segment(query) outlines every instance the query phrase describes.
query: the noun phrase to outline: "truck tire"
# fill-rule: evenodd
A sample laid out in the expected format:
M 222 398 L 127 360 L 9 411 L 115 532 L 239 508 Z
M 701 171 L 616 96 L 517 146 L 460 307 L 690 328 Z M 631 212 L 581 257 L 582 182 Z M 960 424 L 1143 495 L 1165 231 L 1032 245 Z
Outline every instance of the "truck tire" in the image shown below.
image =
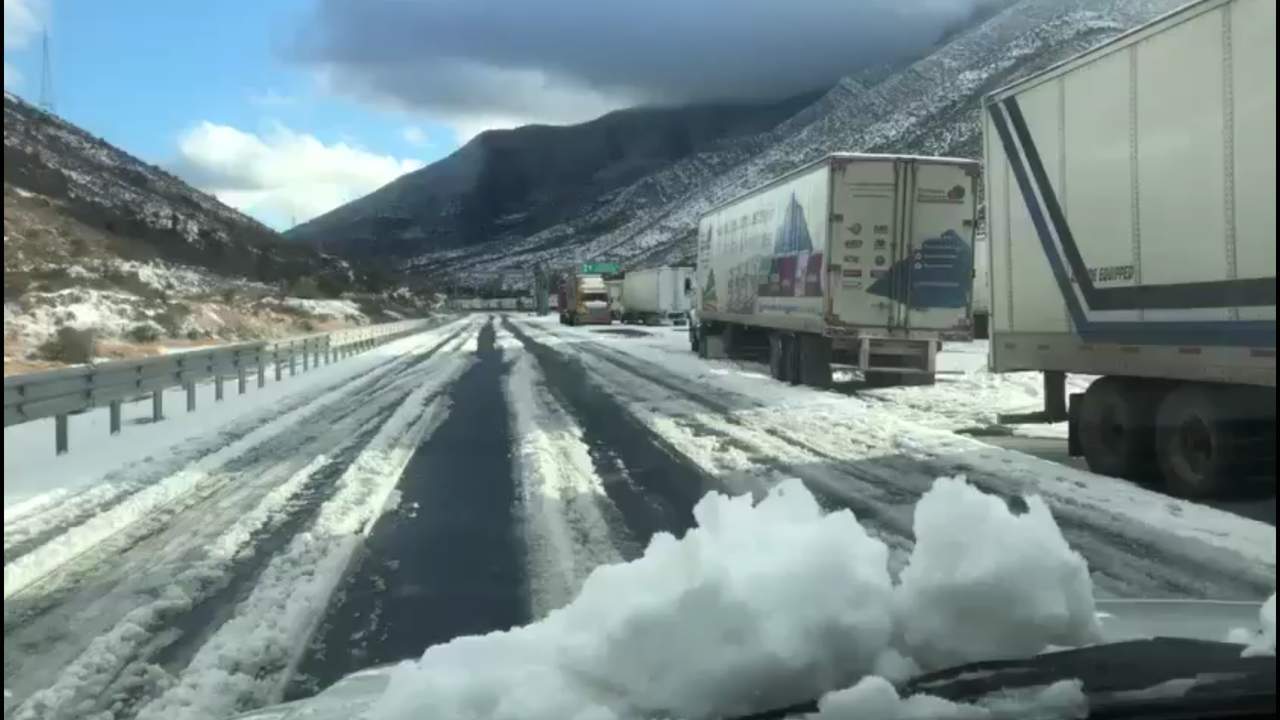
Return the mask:
M 769 360 L 771 376 L 775 379 L 784 382 L 791 382 L 792 372 L 792 361 L 793 349 L 790 335 L 782 332 L 770 332 L 769 337 Z
M 1157 393 L 1146 384 L 1117 377 L 1103 377 L 1090 385 L 1082 398 L 1077 423 L 1081 448 L 1091 472 L 1138 481 L 1150 480 L 1156 474 L 1155 449 L 1155 408 L 1159 399 Z
M 1156 455 L 1166 491 L 1179 497 L 1199 499 L 1230 495 L 1237 481 L 1243 483 L 1266 462 L 1256 446 L 1266 443 L 1268 434 L 1273 439 L 1273 420 L 1270 429 L 1262 430 L 1253 415 L 1254 402 L 1242 392 L 1229 388 L 1197 383 L 1183 383 L 1170 392 L 1159 405 L 1156 418 Z
M 798 336 L 799 370 L 799 382 L 804 385 L 817 388 L 828 388 L 832 383 L 831 360 L 831 343 L 829 339 L 819 335 L 806 333 Z

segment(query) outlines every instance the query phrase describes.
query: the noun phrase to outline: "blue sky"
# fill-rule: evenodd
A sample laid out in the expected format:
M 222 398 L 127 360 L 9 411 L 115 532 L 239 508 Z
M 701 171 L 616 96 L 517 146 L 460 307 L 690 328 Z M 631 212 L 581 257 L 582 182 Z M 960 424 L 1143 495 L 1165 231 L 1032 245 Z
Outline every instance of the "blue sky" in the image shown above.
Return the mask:
M 327 90 L 319 71 L 288 59 L 287 43 L 310 3 L 305 0 L 238 0 L 206 2 L 139 0 L 25 0 L 5 0 L 6 89 L 35 102 L 40 97 L 41 59 L 39 28 L 21 26 L 24 9 L 49 27 L 56 112 L 74 123 L 149 162 L 188 170 L 192 164 L 183 149 L 216 135 L 208 127 L 238 129 L 242 146 L 250 135 L 263 140 L 266 148 L 258 147 L 260 174 L 275 175 L 277 183 L 290 175 L 270 168 L 292 163 L 287 151 L 274 158 L 264 156 L 284 144 L 311 148 L 312 161 L 323 155 L 330 165 L 366 163 L 365 171 L 346 181 L 330 166 L 328 196 L 360 196 L 392 178 L 396 171 L 436 160 L 458 147 L 455 129 L 412 112 L 390 109 L 390 105 L 352 100 Z M 272 188 L 250 187 L 257 195 L 231 192 L 224 198 L 277 227 L 287 226 L 295 216 L 300 221 L 322 208 L 304 196 L 316 196 L 314 187 L 296 199 L 262 196 Z M 219 150 L 206 146 L 194 155 L 204 157 Z M 345 149 L 326 157 L 318 148 Z M 269 186 L 271 178 L 246 183 Z M 195 167 L 189 174 L 199 178 L 206 176 Z M 14 70 L 20 77 L 10 85 Z

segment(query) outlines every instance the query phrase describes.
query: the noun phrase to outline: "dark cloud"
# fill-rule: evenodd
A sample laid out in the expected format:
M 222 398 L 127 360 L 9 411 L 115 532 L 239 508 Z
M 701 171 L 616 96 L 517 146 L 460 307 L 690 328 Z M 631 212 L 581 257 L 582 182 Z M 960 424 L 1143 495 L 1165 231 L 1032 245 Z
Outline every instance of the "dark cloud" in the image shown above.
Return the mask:
M 822 86 L 861 66 L 911 54 L 924 49 L 983 0 L 379 0 L 322 0 L 289 51 L 298 60 L 324 68 L 336 89 L 450 117 L 493 115 L 567 121 L 628 103 L 675 104 L 694 100 L 776 98 Z

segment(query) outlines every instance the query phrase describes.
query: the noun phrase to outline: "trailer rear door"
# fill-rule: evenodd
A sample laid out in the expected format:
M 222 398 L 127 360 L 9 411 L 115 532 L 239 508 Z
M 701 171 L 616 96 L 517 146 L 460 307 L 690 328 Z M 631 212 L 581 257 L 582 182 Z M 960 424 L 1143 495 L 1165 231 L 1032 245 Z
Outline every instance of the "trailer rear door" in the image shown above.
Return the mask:
M 977 166 L 972 163 L 937 162 L 922 159 L 908 161 L 907 186 L 910 203 L 906 214 L 904 262 L 900 265 L 905 286 L 902 290 L 905 301 L 899 307 L 906 313 L 901 326 L 911 329 L 938 330 L 965 329 L 969 327 L 974 273 L 975 196 L 978 179 Z
M 890 296 L 871 294 L 872 287 L 888 278 L 889 269 L 898 259 L 898 243 L 894 240 L 899 230 L 900 209 L 903 204 L 900 162 L 893 158 L 835 159 L 832 169 L 832 212 L 829 236 L 828 285 L 829 294 L 828 319 L 834 324 L 862 327 L 890 328 L 893 318 L 893 303 Z

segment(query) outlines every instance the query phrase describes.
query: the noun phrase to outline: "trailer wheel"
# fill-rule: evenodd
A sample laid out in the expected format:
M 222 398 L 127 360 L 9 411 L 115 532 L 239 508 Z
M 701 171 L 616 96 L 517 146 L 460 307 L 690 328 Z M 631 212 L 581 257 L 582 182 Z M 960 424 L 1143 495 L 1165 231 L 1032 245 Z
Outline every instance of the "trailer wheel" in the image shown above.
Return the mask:
M 1151 479 L 1155 468 L 1155 407 L 1158 401 L 1157 393 L 1151 388 L 1139 383 L 1116 377 L 1104 377 L 1092 383 L 1084 394 L 1080 407 L 1078 426 L 1081 448 L 1091 471 L 1105 475 L 1140 481 Z
M 790 383 L 791 375 L 791 364 L 792 346 L 789 335 L 779 332 L 770 332 L 769 337 L 769 360 L 771 376 L 777 380 Z
M 1160 404 L 1156 421 L 1156 448 L 1159 465 L 1167 491 L 1181 497 L 1196 499 L 1229 495 L 1238 481 L 1243 485 L 1267 463 L 1261 447 L 1274 439 L 1274 421 L 1265 424 L 1257 414 L 1256 398 L 1231 388 L 1222 388 L 1196 383 L 1184 383 L 1168 394 Z M 1273 473 L 1275 454 L 1271 455 Z
M 831 361 L 831 343 L 829 339 L 819 335 L 807 333 L 799 336 L 798 340 L 799 364 L 799 379 L 801 384 L 818 388 L 827 388 L 832 384 Z

